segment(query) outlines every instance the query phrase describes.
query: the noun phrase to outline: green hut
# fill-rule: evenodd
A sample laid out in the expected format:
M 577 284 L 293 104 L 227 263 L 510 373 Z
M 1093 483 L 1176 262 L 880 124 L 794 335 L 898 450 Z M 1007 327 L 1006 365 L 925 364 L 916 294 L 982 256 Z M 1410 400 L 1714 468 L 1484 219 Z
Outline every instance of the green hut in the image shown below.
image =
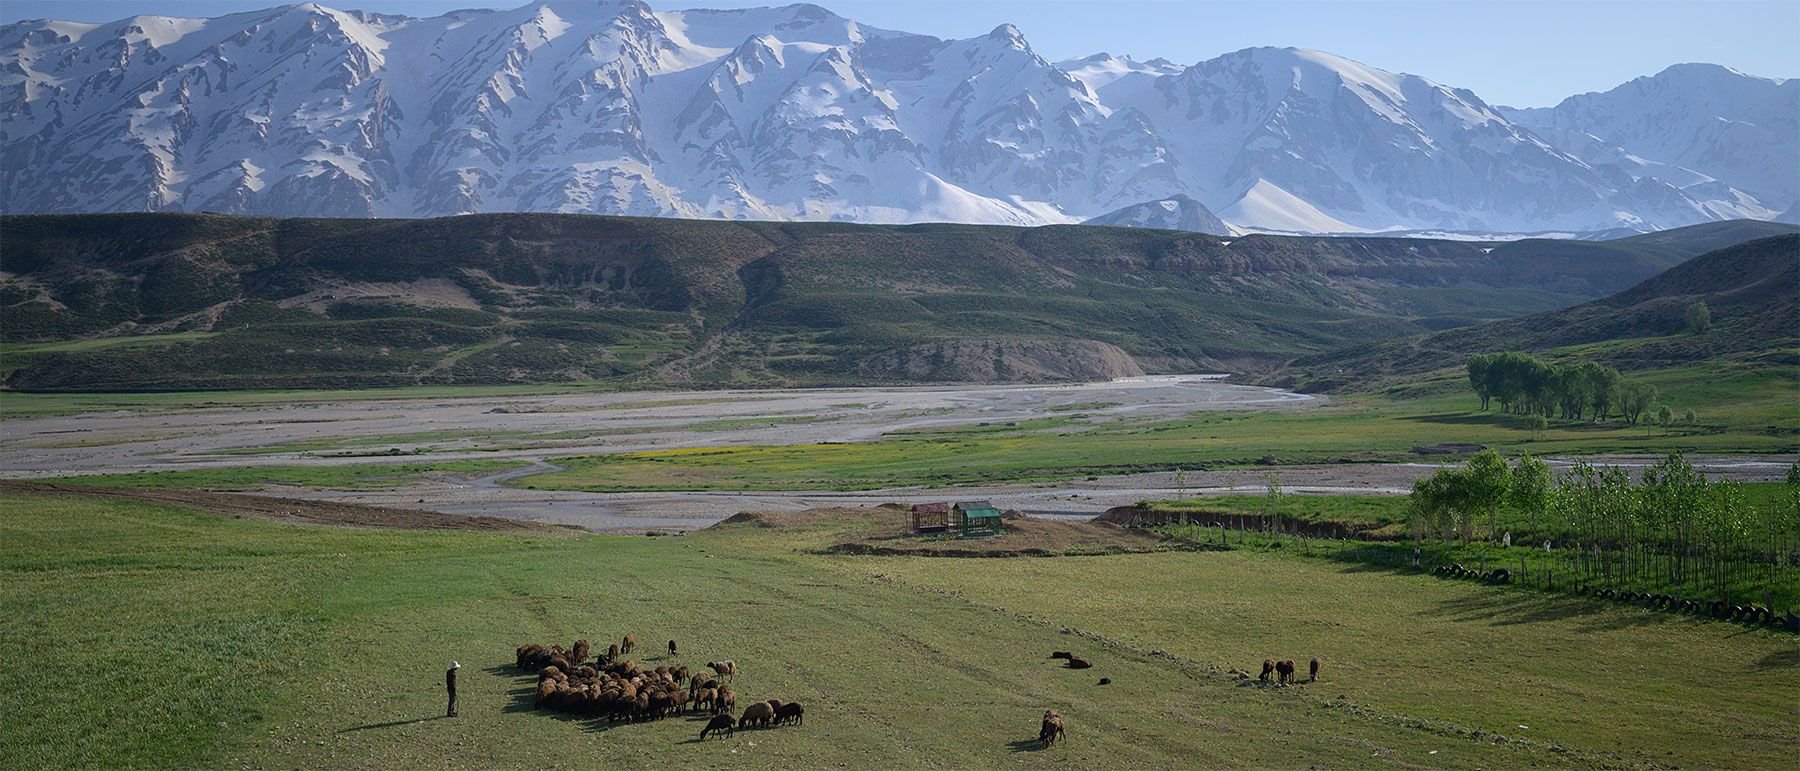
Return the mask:
M 964 537 L 973 537 L 979 535 L 999 535 L 1001 516 L 999 510 L 986 500 L 973 501 L 958 502 L 953 509 Z

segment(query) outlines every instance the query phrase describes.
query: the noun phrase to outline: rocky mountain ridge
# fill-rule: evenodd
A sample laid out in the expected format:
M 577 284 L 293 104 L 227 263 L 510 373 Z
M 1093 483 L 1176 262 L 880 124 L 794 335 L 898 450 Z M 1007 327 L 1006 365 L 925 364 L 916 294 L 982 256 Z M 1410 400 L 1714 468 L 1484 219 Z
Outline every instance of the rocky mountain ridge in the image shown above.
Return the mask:
M 422 217 L 522 210 L 723 219 L 1050 224 L 1086 221 L 1121 209 L 1187 196 L 1239 232 L 1652 230 L 1730 218 L 1769 219 L 1796 204 L 1792 180 L 1776 180 L 1792 141 L 1796 84 L 1730 73 L 1691 79 L 1676 67 L 1622 99 L 1588 99 L 1545 113 L 1493 108 L 1471 92 L 1310 50 L 1251 48 L 1187 66 L 1103 55 L 1052 64 L 1008 24 L 978 38 L 952 40 L 870 27 L 812 5 L 721 11 L 658 11 L 634 0 L 459 11 L 426 19 L 331 9 L 311 2 L 202 20 L 139 16 L 103 24 L 29 20 L 0 27 L 0 204 L 7 213 L 190 211 L 313 217 Z M 1647 126 L 1675 128 L 1656 138 Z

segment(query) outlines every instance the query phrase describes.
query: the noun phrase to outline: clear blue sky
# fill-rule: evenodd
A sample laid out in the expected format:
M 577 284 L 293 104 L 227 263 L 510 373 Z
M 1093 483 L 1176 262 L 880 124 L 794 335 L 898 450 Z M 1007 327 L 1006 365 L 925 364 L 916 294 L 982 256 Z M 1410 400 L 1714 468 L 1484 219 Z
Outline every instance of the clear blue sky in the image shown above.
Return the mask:
M 820 0 L 817 4 L 866 24 L 948 38 L 979 36 L 1001 23 L 1014 23 L 1040 54 L 1054 61 L 1104 51 L 1146 59 L 1160 56 L 1186 65 L 1244 47 L 1264 45 L 1311 48 L 1338 54 L 1382 69 L 1417 74 L 1451 86 L 1469 88 L 1492 104 L 1544 107 L 1572 94 L 1607 89 L 1675 63 L 1695 61 L 1723 64 L 1751 74 L 1782 78 L 1800 75 L 1800 0 Z M 133 15 L 211 16 L 284 4 L 265 0 L 0 0 L 0 23 L 37 17 L 102 22 Z M 457 8 L 523 6 L 522 0 L 322 0 L 327 6 L 431 17 Z M 654 9 L 750 7 L 787 4 L 778 0 L 647 0 Z

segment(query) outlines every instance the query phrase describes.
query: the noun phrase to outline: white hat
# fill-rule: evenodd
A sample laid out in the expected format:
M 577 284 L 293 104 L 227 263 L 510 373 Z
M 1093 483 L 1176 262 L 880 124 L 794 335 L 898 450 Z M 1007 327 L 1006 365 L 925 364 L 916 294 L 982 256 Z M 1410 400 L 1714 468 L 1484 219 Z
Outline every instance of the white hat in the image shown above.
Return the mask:
M 455 669 L 460 668 L 460 664 L 457 662 L 453 661 L 452 667 L 450 668 Z

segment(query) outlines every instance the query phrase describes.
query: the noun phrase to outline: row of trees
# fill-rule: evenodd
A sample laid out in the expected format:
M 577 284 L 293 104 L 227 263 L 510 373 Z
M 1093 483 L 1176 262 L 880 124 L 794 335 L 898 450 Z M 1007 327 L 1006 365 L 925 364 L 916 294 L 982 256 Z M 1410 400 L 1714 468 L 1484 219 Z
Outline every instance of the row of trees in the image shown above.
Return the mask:
M 1466 361 L 1469 384 L 1481 401 L 1481 410 L 1488 410 L 1492 401 L 1498 401 L 1504 411 L 1516 414 L 1561 418 L 1571 420 L 1605 420 L 1616 411 L 1627 423 L 1635 425 L 1645 416 L 1657 414 L 1651 409 L 1658 395 L 1654 386 L 1625 378 L 1615 369 L 1590 362 L 1561 366 L 1549 364 L 1529 354 L 1517 352 L 1471 355 Z
M 1584 581 L 1621 586 L 1690 586 L 1723 595 L 1735 586 L 1779 587 L 1800 563 L 1800 463 L 1789 471 L 1785 500 L 1778 506 L 1759 508 L 1749 504 L 1740 485 L 1726 481 L 1708 482 L 1677 452 L 1643 471 L 1641 484 L 1633 485 L 1629 473 L 1621 467 L 1594 467 L 1580 462 L 1558 483 L 1543 460 L 1525 457 L 1512 467 L 1489 450 L 1477 455 L 1463 468 L 1446 468 L 1415 483 L 1410 501 L 1412 531 L 1416 539 L 1443 543 L 1521 539 L 1525 544 L 1563 550 Z M 1503 511 L 1510 521 L 1505 529 L 1498 523 Z

